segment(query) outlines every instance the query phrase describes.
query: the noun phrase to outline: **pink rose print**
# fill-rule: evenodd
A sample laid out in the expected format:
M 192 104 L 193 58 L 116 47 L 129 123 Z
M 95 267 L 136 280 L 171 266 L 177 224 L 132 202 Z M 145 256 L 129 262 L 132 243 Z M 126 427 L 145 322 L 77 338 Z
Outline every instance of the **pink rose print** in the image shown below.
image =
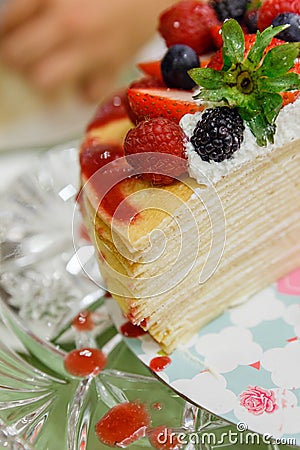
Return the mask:
M 255 415 L 260 415 L 264 413 L 268 413 L 268 414 L 272 413 L 278 409 L 278 405 L 276 404 L 275 393 L 271 390 L 267 390 L 257 386 L 248 386 L 248 389 L 240 394 L 240 405 L 244 407 L 251 413 Z
M 284 294 L 293 295 L 300 295 L 300 268 L 292 272 L 288 275 L 280 279 L 277 283 L 277 287 L 278 291 Z

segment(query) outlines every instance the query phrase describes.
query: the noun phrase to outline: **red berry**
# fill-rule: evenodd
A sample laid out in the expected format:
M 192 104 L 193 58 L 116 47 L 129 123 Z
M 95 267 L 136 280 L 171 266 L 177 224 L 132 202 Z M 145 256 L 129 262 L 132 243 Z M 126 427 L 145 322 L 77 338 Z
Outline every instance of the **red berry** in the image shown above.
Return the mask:
M 197 104 L 193 98 L 193 93 L 190 91 L 186 91 L 175 89 L 156 89 L 134 88 L 130 88 L 128 91 L 128 100 L 131 108 L 136 117 L 136 123 L 149 119 L 160 117 L 164 117 L 177 123 L 179 122 L 183 115 L 190 113 L 190 115 L 202 109 Z
M 156 185 L 166 185 L 171 183 L 174 179 L 174 177 L 178 177 L 186 171 L 185 143 L 186 137 L 180 126 L 169 120 L 162 117 L 152 119 L 140 122 L 136 128 L 130 130 L 125 138 L 124 147 L 126 155 L 139 155 L 141 157 L 129 158 L 129 162 L 138 172 L 142 177 Z
M 220 25 L 215 25 L 211 27 L 211 34 L 215 47 L 219 49 L 223 46 L 223 41 L 221 33 L 221 30 L 222 26 Z
M 283 101 L 282 107 L 283 105 L 283 107 L 290 103 L 292 103 L 297 100 L 300 96 L 300 91 L 298 90 L 293 90 L 295 91 L 282 92 L 281 94 Z M 298 60 L 290 71 L 293 72 L 300 74 L 300 61 Z
M 161 70 L 161 60 L 153 60 L 155 61 L 150 61 L 138 63 L 138 67 L 144 74 L 152 76 L 158 79 L 163 83 L 162 75 Z
M 223 62 L 222 49 L 221 49 L 214 54 L 209 62 L 207 67 L 212 68 L 216 70 L 221 70 L 223 66 Z M 256 40 L 256 35 L 254 34 L 246 34 L 245 37 L 245 56 L 246 56 Z M 275 47 L 284 43 L 285 42 L 276 38 L 273 38 L 269 46 L 267 47 L 266 52 Z
M 196 53 L 200 55 L 213 48 L 213 41 L 210 32 L 210 27 L 219 23 L 213 8 L 209 5 L 201 1 L 191 0 L 182 0 L 165 11 L 161 14 L 158 29 L 160 33 L 165 40 L 168 47 L 170 47 L 176 44 L 182 44 L 187 45 L 194 49 Z
M 130 104 L 128 100 L 128 90 L 132 89 L 145 88 L 160 88 L 165 87 L 165 86 L 162 80 L 154 76 L 148 76 L 142 78 L 138 80 L 133 81 L 128 88 L 126 97 L 124 101 L 125 106 L 128 116 L 133 123 L 136 124 L 140 121 L 137 115 L 132 109 Z
M 257 24 L 260 31 L 262 31 L 266 28 L 271 25 L 273 20 L 277 15 L 281 13 L 290 12 L 300 14 L 300 4 L 299 0 L 265 0 L 259 10 L 258 16 L 258 20 Z
M 108 123 L 113 120 L 115 120 L 126 117 L 127 114 L 125 106 L 126 98 L 127 100 L 126 93 L 126 89 L 123 89 L 108 99 L 98 107 L 94 116 L 87 126 L 87 131 L 97 128 Z

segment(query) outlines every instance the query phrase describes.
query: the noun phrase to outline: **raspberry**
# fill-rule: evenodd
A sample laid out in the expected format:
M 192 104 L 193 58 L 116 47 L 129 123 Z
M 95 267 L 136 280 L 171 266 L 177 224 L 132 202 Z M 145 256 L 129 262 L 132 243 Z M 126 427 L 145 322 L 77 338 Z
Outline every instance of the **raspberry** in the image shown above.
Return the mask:
M 272 24 L 272 22 L 277 15 L 281 13 L 289 12 L 293 13 L 300 14 L 300 4 L 299 0 L 265 0 L 262 5 L 259 11 L 258 20 L 258 28 L 261 32 L 266 28 Z
M 180 126 L 162 116 L 151 120 L 140 122 L 136 128 L 130 130 L 127 134 L 124 144 L 124 149 L 127 156 L 139 154 L 143 155 L 139 158 L 128 158 L 129 163 L 135 168 L 144 179 L 149 181 L 156 185 L 166 185 L 172 183 L 175 177 L 182 175 L 186 170 L 185 143 L 186 137 Z M 157 157 L 155 157 L 154 153 L 157 153 Z
M 170 47 L 176 44 L 183 44 L 193 48 L 198 55 L 202 54 L 213 48 L 213 41 L 210 32 L 211 26 L 218 24 L 218 21 L 215 13 L 212 7 L 200 1 L 192 0 L 183 0 L 168 9 L 160 16 L 159 27 L 158 29 L 160 33 L 165 40 L 168 47 Z
M 129 89 L 134 88 L 158 88 L 165 87 L 164 83 L 156 77 L 152 76 L 148 76 L 134 81 L 130 84 Z M 135 114 L 130 106 L 127 95 L 126 94 L 124 101 L 124 106 L 128 115 L 128 116 L 132 122 L 132 123 L 137 124 L 139 121 L 138 116 Z
M 237 110 L 226 107 L 218 107 L 214 109 L 207 109 L 203 114 L 194 131 L 191 141 L 196 152 L 198 153 L 202 160 L 209 162 L 211 161 L 220 162 L 231 157 L 240 147 L 243 140 L 244 124 Z

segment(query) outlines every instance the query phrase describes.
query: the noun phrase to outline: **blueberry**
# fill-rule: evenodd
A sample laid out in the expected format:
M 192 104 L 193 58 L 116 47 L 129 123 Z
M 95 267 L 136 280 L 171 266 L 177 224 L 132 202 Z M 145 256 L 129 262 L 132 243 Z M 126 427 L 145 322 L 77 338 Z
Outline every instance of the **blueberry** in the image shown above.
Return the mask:
M 190 47 L 186 45 L 177 44 L 170 47 L 163 58 L 161 64 L 161 70 L 164 81 L 167 87 L 181 89 L 189 90 L 196 86 L 194 82 L 190 77 L 187 72 L 190 69 L 199 67 L 200 63 L 199 58 L 196 52 Z
M 282 13 L 277 15 L 274 19 L 272 23 L 273 26 L 277 26 L 287 24 L 291 25 L 290 26 L 277 35 L 278 38 L 290 42 L 296 42 L 300 41 L 300 15 L 293 13 L 288 12 L 286 13 Z

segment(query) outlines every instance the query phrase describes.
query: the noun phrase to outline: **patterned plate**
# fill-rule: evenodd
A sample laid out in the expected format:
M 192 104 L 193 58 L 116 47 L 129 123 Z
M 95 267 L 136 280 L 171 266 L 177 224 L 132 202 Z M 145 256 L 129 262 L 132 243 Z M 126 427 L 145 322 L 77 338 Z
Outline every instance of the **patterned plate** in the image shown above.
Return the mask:
M 156 373 L 171 387 L 194 403 L 236 424 L 241 429 L 249 429 L 264 435 L 266 441 L 271 437 L 276 438 L 278 442 L 300 445 L 300 269 L 292 273 L 253 297 L 247 303 L 231 309 L 203 329 L 188 344 L 174 352 L 165 364 L 165 369 Z M 142 361 L 151 368 L 156 366 L 161 354 L 160 347 L 147 335 L 134 339 L 126 339 L 127 344 Z M 125 320 L 116 307 L 111 305 L 112 315 L 118 327 L 122 326 Z

